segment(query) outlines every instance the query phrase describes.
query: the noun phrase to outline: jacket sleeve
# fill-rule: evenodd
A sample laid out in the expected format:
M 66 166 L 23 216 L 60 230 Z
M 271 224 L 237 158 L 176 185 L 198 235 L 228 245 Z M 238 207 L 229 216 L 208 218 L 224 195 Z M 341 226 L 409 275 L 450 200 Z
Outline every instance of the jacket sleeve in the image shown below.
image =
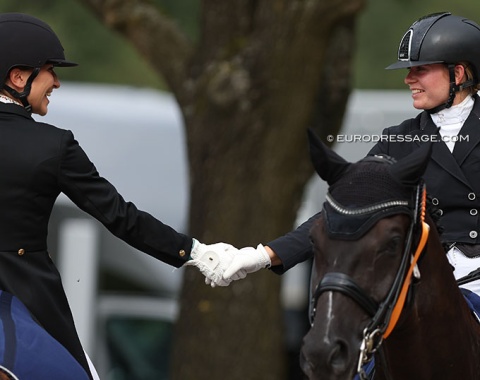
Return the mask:
M 319 213 L 313 216 L 294 230 L 270 242 L 266 245 L 271 248 L 282 261 L 282 265 L 276 266 L 271 268 L 272 271 L 278 274 L 282 274 L 296 265 L 313 257 L 313 253 L 312 246 L 309 235 L 310 230 L 314 222 L 320 215 Z
M 60 160 L 58 171 L 58 178 L 60 190 L 74 202 L 78 207 L 92 216 L 104 225 L 110 232 L 130 245 L 158 259 L 176 267 L 181 266 L 188 259 L 192 245 L 192 239 L 178 232 L 158 220 L 148 213 L 137 209 L 133 203 L 125 201 L 112 184 L 104 178 L 100 176 L 94 165 L 89 159 L 70 131 L 65 131 L 62 142 L 62 156 Z
M 382 131 L 381 139 L 374 146 L 369 152 L 368 155 L 373 155 L 384 154 L 399 159 L 410 153 L 411 151 L 412 144 L 407 142 L 406 137 L 417 134 L 420 130 L 420 124 L 426 119 L 428 114 L 424 111 L 416 116 L 415 118 L 404 120 L 401 124 L 387 128 Z M 400 141 L 402 137 L 405 141 Z

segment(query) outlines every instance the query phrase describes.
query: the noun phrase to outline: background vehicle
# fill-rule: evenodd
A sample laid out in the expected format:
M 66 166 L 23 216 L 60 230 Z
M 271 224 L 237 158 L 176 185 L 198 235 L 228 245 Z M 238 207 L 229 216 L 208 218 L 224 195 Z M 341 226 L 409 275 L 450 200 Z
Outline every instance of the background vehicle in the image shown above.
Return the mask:
M 181 286 L 183 270 L 173 268 L 137 251 L 113 236 L 101 225 L 76 207 L 64 196 L 59 196 L 52 214 L 49 237 L 50 251 L 60 270 L 82 342 L 95 363 L 103 380 L 161 380 L 166 378 L 172 324 L 178 313 L 176 300 Z M 109 85 L 67 83 L 53 93 L 48 115 L 37 119 L 72 131 L 101 174 L 113 183 L 124 197 L 179 231 L 186 231 L 188 206 L 188 170 L 181 116 L 176 103 L 170 95 L 155 90 Z M 336 150 L 349 160 L 356 161 L 366 154 L 383 128 L 397 123 L 415 114 L 408 91 L 355 91 L 351 97 L 341 134 L 344 142 L 336 145 Z M 285 313 L 287 346 L 294 357 L 304 333 L 308 300 L 309 262 L 294 268 L 283 276 L 282 297 Z M 315 176 L 307 187 L 302 207 L 299 211 L 297 224 L 319 211 L 327 188 Z M 345 142 L 353 140 L 355 134 L 357 142 Z

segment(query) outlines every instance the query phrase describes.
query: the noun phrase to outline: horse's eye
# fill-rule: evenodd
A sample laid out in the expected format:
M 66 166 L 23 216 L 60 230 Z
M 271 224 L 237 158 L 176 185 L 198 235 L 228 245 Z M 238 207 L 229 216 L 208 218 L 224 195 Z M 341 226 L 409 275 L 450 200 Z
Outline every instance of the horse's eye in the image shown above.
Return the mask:
M 397 236 L 388 240 L 385 244 L 381 246 L 379 252 L 382 253 L 388 254 L 392 254 L 396 253 L 401 246 L 402 242 L 401 236 Z

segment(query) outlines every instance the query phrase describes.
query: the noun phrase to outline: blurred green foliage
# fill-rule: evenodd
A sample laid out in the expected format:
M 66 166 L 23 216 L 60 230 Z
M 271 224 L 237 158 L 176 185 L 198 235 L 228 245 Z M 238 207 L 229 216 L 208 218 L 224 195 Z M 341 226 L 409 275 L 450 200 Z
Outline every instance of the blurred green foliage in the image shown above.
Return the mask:
M 1 0 L 0 5 L 0 12 L 17 12 L 28 13 L 45 21 L 54 29 L 62 42 L 67 58 L 80 64 L 78 68 L 69 69 L 65 68 L 57 68 L 61 80 L 88 82 L 119 83 L 142 87 L 165 88 L 162 80 L 122 36 L 104 27 L 79 0 Z M 197 27 L 198 0 L 155 0 L 165 13 L 173 15 L 180 26 L 190 38 L 194 39 L 197 34 Z
M 60 37 L 68 58 L 82 64 L 78 69 L 59 69 L 60 78 L 65 80 L 113 83 L 119 83 L 144 87 L 164 88 L 164 83 L 151 68 L 121 36 L 107 29 L 77 0 L 1 0 L 0 5 L 0 12 L 25 12 L 41 18 L 51 25 Z M 468 17 L 480 23 L 480 2 L 469 0 L 459 0 L 455 2 L 444 0 L 368 0 L 367 6 L 358 18 L 358 29 L 353 87 L 365 89 L 392 89 L 405 88 L 403 81 L 405 70 L 385 71 L 384 68 L 396 60 L 397 49 L 401 38 L 414 20 L 428 13 L 447 11 Z M 198 19 L 201 0 L 151 0 L 160 7 L 165 14 L 171 15 L 190 38 L 194 41 L 198 33 Z

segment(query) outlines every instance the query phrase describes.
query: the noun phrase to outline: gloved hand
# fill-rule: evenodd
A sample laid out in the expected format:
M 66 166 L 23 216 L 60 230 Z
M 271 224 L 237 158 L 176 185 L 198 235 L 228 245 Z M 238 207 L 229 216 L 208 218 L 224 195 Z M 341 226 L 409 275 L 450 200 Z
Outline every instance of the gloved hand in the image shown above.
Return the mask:
M 241 269 L 235 273 L 231 278 L 230 280 L 225 280 L 222 275 L 222 280 L 217 283 L 206 277 L 205 282 L 206 284 L 211 286 L 212 288 L 218 286 L 228 286 L 232 281 L 242 279 L 246 277 L 247 273 L 244 269 Z M 239 250 L 235 248 L 235 252 L 239 253 Z
M 232 261 L 234 256 L 234 251 L 239 251 L 234 247 L 224 243 L 219 243 L 208 245 L 201 243 L 197 240 L 193 238 L 193 245 L 189 260 L 184 264 L 190 266 L 196 266 L 205 277 L 206 284 L 213 287 L 218 286 L 228 286 L 232 281 L 223 278 L 223 273 L 224 271 Z
M 238 250 L 234 256 L 229 266 L 225 270 L 223 274 L 223 281 L 229 282 L 245 278 L 248 273 L 252 273 L 264 268 L 267 268 L 271 266 L 271 260 L 265 248 L 262 244 L 258 244 L 257 248 L 247 247 Z

